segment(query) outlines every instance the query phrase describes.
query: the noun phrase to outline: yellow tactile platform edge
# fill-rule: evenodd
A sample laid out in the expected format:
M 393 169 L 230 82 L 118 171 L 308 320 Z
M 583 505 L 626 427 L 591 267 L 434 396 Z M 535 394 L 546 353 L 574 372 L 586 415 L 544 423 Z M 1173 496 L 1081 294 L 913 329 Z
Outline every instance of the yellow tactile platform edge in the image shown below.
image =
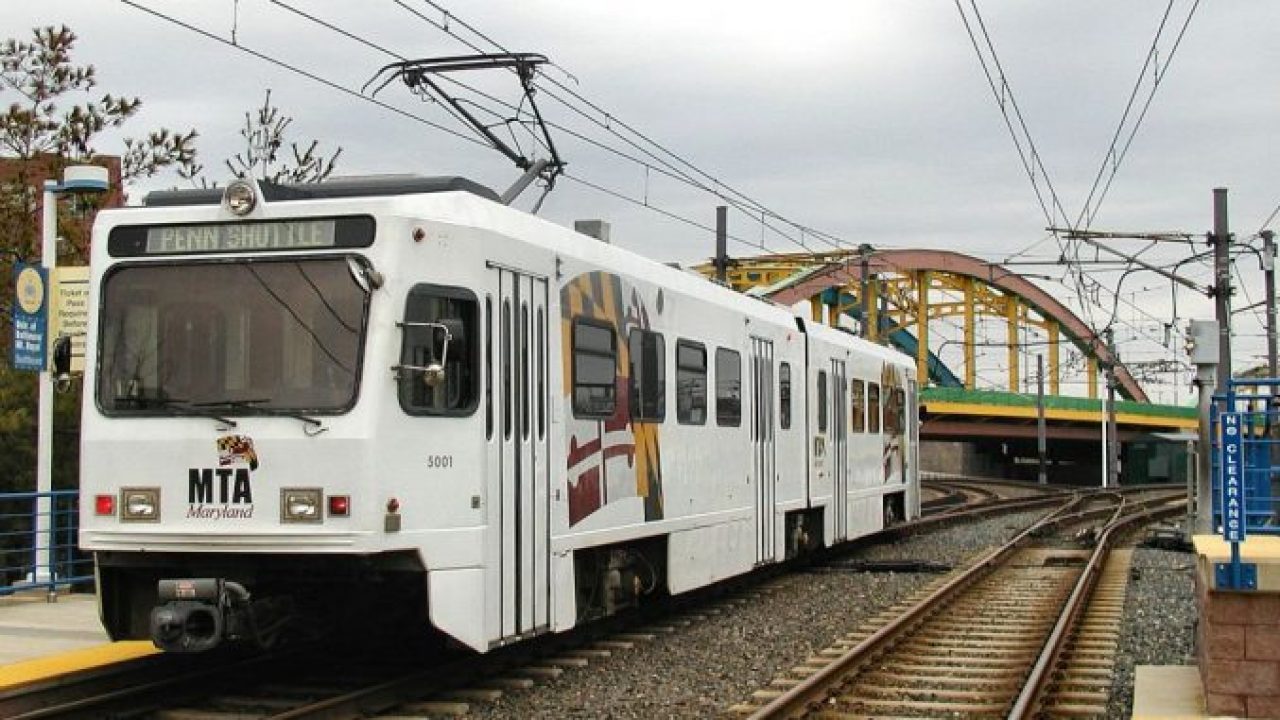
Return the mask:
M 6 690 L 56 677 L 151 655 L 160 652 L 150 641 L 123 641 L 61 653 L 57 655 L 0 666 L 0 690 Z

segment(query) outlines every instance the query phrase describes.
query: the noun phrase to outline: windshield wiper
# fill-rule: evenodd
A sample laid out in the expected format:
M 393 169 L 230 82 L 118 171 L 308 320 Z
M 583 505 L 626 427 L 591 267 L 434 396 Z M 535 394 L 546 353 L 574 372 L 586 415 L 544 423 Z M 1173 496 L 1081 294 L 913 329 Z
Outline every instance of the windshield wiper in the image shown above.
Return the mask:
M 236 421 L 226 417 L 221 414 L 205 408 L 205 404 L 199 403 L 191 403 L 184 399 L 161 397 L 118 396 L 114 399 L 117 405 L 133 405 L 138 409 L 146 409 L 152 407 L 168 411 L 167 415 L 178 416 L 185 413 L 217 420 L 230 428 L 238 427 Z
M 260 406 L 271 401 L 270 397 L 249 399 L 213 401 L 194 403 L 193 407 L 218 408 L 223 408 L 230 410 L 250 411 L 245 414 L 252 414 L 279 417 L 288 417 L 296 419 L 312 427 L 306 431 L 309 435 L 316 435 L 328 429 L 323 426 L 322 420 L 294 411 Z

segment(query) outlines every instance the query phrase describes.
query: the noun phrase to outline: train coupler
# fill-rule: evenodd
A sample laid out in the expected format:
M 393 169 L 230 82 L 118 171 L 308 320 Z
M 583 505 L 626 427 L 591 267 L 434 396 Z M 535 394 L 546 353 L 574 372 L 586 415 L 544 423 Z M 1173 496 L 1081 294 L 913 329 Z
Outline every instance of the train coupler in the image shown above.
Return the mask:
M 225 640 L 233 641 L 243 638 L 252 622 L 249 592 L 241 584 L 216 578 L 164 579 L 158 582 L 158 605 L 152 610 L 150 624 L 151 638 L 156 647 L 167 652 L 195 653 L 211 650 Z

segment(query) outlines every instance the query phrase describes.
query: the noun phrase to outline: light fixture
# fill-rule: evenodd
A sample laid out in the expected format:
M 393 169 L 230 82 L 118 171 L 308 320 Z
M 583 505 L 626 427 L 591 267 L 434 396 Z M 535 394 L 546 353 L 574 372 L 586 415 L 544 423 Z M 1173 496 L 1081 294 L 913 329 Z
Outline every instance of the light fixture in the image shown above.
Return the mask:
M 281 493 L 281 521 L 287 523 L 318 523 L 322 521 L 321 513 L 323 492 L 318 488 L 282 488 Z
M 242 179 L 238 179 L 230 183 L 225 190 L 223 196 L 223 204 L 229 211 L 238 216 L 244 216 L 251 212 L 257 204 L 257 198 L 254 186 L 251 182 Z
M 160 488 L 121 488 L 121 521 L 158 521 L 160 517 Z

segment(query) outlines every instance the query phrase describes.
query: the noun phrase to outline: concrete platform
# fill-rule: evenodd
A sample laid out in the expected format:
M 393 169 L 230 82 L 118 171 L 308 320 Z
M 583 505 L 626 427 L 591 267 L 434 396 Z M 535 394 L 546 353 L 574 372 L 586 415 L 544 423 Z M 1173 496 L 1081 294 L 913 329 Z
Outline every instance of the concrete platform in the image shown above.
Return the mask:
M 1132 715 L 1133 720 L 1174 720 L 1206 718 L 1205 700 L 1199 671 L 1196 666 L 1161 666 L 1139 665 L 1135 667 L 1135 680 Z
M 1280 536 L 1270 535 L 1250 535 L 1239 545 L 1242 562 L 1251 563 L 1257 565 L 1257 591 L 1268 592 L 1280 592 Z M 1210 583 L 1209 590 L 1218 590 L 1213 569 L 1213 563 L 1230 561 L 1230 544 L 1217 535 L 1195 535 L 1192 540 L 1199 559 L 1201 571 L 1205 573 L 1205 579 Z
M 55 602 L 48 602 L 44 591 L 0 597 L 0 690 L 53 676 L 82 670 L 157 652 L 150 642 L 133 642 L 111 643 L 101 625 L 98 614 L 96 596 L 87 594 L 60 594 Z

